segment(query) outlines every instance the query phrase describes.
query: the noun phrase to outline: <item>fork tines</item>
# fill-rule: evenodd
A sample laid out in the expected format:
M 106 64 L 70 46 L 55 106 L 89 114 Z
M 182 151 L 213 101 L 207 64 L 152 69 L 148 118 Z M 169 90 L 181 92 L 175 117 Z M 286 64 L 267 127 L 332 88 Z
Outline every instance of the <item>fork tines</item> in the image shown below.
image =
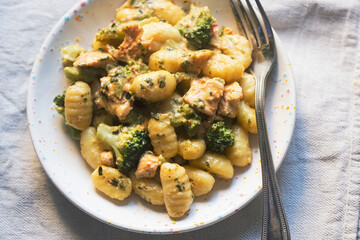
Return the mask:
M 262 18 L 262 22 L 259 21 L 259 18 L 255 12 L 253 7 L 249 0 L 243 0 L 246 1 L 246 6 L 242 0 L 230 0 L 231 6 L 236 17 L 239 23 L 244 31 L 246 36 L 252 45 L 252 49 L 255 49 L 253 41 L 257 44 L 256 48 L 260 48 L 264 45 L 272 45 L 274 41 L 273 38 L 273 33 L 269 21 L 259 0 L 255 0 L 258 9 L 260 13 Z

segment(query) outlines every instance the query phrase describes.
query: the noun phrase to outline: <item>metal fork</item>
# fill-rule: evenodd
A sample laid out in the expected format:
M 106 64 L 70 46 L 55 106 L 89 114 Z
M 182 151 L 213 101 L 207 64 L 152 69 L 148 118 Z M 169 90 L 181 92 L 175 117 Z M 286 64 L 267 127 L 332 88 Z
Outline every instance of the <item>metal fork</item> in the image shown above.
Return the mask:
M 244 31 L 247 38 L 251 44 L 253 52 L 253 62 L 250 68 L 253 72 L 256 78 L 255 106 L 261 161 L 263 188 L 263 216 L 262 239 L 279 239 L 290 240 L 290 234 L 288 225 L 280 194 L 278 183 L 271 153 L 267 131 L 265 116 L 265 95 L 266 83 L 277 60 L 276 51 L 276 47 L 274 37 L 270 23 L 259 0 L 255 0 L 257 6 L 262 18 L 261 22 L 249 0 L 246 0 L 247 9 L 241 0 L 230 0 L 231 6 L 238 22 Z

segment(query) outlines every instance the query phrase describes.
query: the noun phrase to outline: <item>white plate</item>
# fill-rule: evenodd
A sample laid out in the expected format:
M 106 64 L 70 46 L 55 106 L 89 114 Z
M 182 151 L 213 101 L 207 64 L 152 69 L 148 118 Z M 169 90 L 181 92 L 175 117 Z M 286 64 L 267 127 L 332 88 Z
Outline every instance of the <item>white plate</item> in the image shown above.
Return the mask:
M 190 214 L 182 220 L 176 221 L 169 218 L 164 207 L 158 207 L 152 206 L 134 194 L 122 203 L 113 201 L 103 195 L 96 192 L 90 177 L 92 171 L 81 157 L 78 142 L 72 140 L 70 136 L 65 133 L 62 117 L 57 114 L 52 103 L 53 98 L 66 88 L 66 82 L 63 74 L 59 49 L 69 44 L 79 43 L 86 48 L 90 48 L 94 34 L 100 28 L 107 25 L 115 16 L 115 9 L 120 6 L 122 1 L 114 0 L 96 0 L 80 2 L 64 16 L 56 25 L 48 36 L 39 52 L 32 70 L 29 87 L 27 112 L 30 131 L 33 144 L 39 159 L 46 173 L 58 189 L 72 202 L 81 209 L 92 216 L 108 224 L 127 230 L 138 232 L 159 234 L 191 231 L 214 223 L 236 212 L 252 200 L 261 190 L 261 180 L 260 157 L 257 145 L 257 137 L 253 136 L 251 140 L 253 159 L 251 166 L 244 169 L 237 168 L 233 180 L 217 180 L 213 191 L 205 196 L 196 198 L 191 208 Z M 266 110 L 272 151 L 276 169 L 280 166 L 288 149 L 294 128 L 295 120 L 295 89 L 293 76 L 289 61 L 278 37 L 276 35 L 278 65 L 275 69 L 276 75 L 274 79 L 268 82 Z M 228 1 L 208 0 L 202 0 L 200 5 L 208 5 L 220 26 L 224 24 L 237 30 L 236 24 Z

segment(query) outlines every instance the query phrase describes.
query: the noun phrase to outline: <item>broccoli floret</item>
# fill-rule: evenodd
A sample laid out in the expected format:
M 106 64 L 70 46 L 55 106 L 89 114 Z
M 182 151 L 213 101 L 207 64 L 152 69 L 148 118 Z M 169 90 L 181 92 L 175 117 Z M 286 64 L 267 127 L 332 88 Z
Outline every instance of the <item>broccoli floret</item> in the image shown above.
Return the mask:
M 184 126 L 189 136 L 194 136 L 197 132 L 201 123 L 201 117 L 191 108 L 189 104 L 185 103 L 182 103 L 179 107 L 174 110 L 173 109 L 172 115 L 170 118 L 173 126 L 176 127 Z
M 222 153 L 229 147 L 230 147 L 234 145 L 234 136 L 231 129 L 227 129 L 224 122 L 217 122 L 213 124 L 212 125 L 207 132 L 206 137 L 206 144 L 207 148 L 213 152 L 218 153 Z
M 150 150 L 151 146 L 148 132 L 144 130 L 137 126 L 133 127 L 115 126 L 109 126 L 105 124 L 101 123 L 97 129 L 97 136 L 99 140 L 111 146 L 115 152 L 116 158 L 116 163 L 118 167 L 121 172 L 126 173 L 137 166 L 139 160 L 144 152 Z
M 64 91 L 64 92 L 56 96 L 53 100 L 53 101 L 55 104 L 56 105 L 55 108 L 59 114 L 63 116 L 64 118 L 65 119 L 65 111 L 64 113 L 65 107 L 65 97 L 66 91 Z M 76 129 L 69 125 L 65 120 L 65 125 L 67 128 L 70 134 L 74 139 L 79 140 L 80 138 L 81 130 Z
M 75 82 L 78 81 L 82 81 L 90 83 L 97 80 L 106 74 L 106 71 L 102 68 L 85 68 L 69 67 L 65 67 L 64 70 L 65 76 L 70 80 Z
M 67 91 L 62 91 L 64 92 L 56 96 L 53 100 L 53 101 L 55 104 L 56 105 L 55 108 L 59 114 L 64 115 L 65 96 L 66 92 Z
M 120 81 L 124 84 L 132 81 L 137 75 L 142 74 L 149 72 L 149 67 L 140 60 L 138 61 L 131 61 L 125 66 L 119 66 L 113 69 L 109 72 L 109 77 L 111 77 L 113 82 L 117 81 L 120 82 Z
M 122 28 L 123 26 L 120 21 L 116 21 L 103 28 L 95 35 L 96 41 L 108 43 L 109 44 L 116 47 L 120 45 L 124 39 L 125 35 L 123 31 L 122 33 Z
M 216 20 L 211 16 L 210 11 L 207 7 L 202 7 L 202 8 L 192 5 L 191 9 L 188 15 L 181 20 L 177 25 L 177 27 L 181 35 L 187 39 L 188 41 L 194 48 L 199 49 L 206 47 L 210 41 L 212 34 L 212 25 Z
M 71 66 L 73 65 L 73 63 L 80 54 L 81 53 L 85 51 L 85 49 L 83 48 L 78 44 L 74 45 L 72 45 L 64 47 L 65 48 L 60 49 L 60 51 L 62 54 L 62 62 L 64 67 Z

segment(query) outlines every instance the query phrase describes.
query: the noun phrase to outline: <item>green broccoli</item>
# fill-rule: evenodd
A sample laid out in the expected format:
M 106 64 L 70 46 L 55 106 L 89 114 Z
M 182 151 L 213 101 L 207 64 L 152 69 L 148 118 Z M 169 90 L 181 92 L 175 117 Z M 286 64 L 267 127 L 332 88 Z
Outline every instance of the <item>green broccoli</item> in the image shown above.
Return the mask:
M 74 45 L 70 45 L 60 49 L 60 51 L 62 54 L 62 62 L 64 67 L 72 66 L 73 64 L 73 63 L 80 54 L 81 53 L 85 51 L 86 50 L 79 45 L 80 44 L 76 44 Z
M 190 107 L 190 105 L 186 103 L 182 103 L 179 107 L 173 110 L 170 119 L 173 126 L 176 127 L 184 126 L 189 136 L 194 136 L 197 132 L 201 123 L 201 119 L 199 115 Z
M 124 39 L 125 35 L 123 31 L 122 33 L 122 28 L 123 26 L 120 21 L 117 21 L 110 23 L 108 26 L 103 28 L 95 35 L 96 41 L 108 43 L 109 44 L 116 47 L 120 45 Z
M 126 127 L 122 126 L 109 126 L 105 124 L 101 123 L 97 129 L 97 136 L 99 140 L 111 146 L 115 152 L 116 158 L 116 163 L 118 167 L 121 172 L 126 173 L 130 171 L 131 169 L 136 168 L 137 164 L 144 152 L 151 149 L 151 145 L 148 132 L 146 130 L 142 130 L 139 126 Z
M 124 84 L 130 82 L 139 74 L 143 74 L 149 72 L 149 67 L 140 60 L 138 61 L 130 61 L 127 65 L 123 66 L 119 66 L 115 68 L 112 69 L 109 73 L 109 77 L 111 77 L 111 82 L 121 82 Z
M 55 108 L 59 114 L 63 116 L 65 120 L 65 125 L 67 128 L 70 134 L 74 139 L 79 140 L 80 138 L 81 130 L 76 129 L 72 127 L 66 122 L 65 115 L 65 97 L 66 91 L 64 91 L 64 92 L 56 96 L 53 100 L 53 101 L 55 104 L 56 105 Z
M 194 48 L 199 49 L 206 47 L 210 41 L 212 34 L 212 25 L 216 20 L 211 16 L 210 11 L 207 7 L 197 7 L 192 5 L 191 9 L 188 15 L 181 20 L 177 25 L 177 27 L 181 35 L 187 39 L 188 41 Z
M 65 76 L 70 80 L 75 82 L 78 81 L 82 81 L 90 83 L 97 80 L 106 74 L 106 73 L 105 69 L 101 68 L 85 68 L 69 67 L 65 67 L 64 70 Z
M 209 129 L 206 134 L 206 145 L 209 150 L 213 152 L 221 154 L 222 153 L 229 147 L 230 147 L 234 145 L 234 136 L 231 129 L 227 129 L 225 126 L 225 122 L 221 121 L 222 122 L 217 122 L 213 124 L 212 125 Z
M 64 92 L 56 96 L 53 100 L 53 101 L 55 104 L 56 105 L 55 108 L 59 114 L 64 115 L 65 96 L 66 92 L 67 91 L 62 91 Z

